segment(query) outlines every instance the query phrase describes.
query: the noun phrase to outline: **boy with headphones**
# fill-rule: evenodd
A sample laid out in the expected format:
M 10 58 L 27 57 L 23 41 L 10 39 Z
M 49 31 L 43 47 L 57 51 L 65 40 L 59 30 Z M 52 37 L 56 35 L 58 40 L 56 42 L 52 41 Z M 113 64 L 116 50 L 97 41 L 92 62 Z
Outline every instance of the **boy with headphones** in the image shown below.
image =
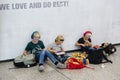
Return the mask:
M 40 39 L 40 35 L 38 31 L 36 31 L 32 33 L 31 37 L 32 41 L 29 42 L 26 47 L 23 54 L 25 55 L 29 54 L 27 53 L 29 52 L 35 55 L 36 62 L 37 60 L 39 63 L 39 70 L 40 72 L 44 70 L 44 66 L 43 65 L 46 58 L 47 57 L 55 64 L 56 68 L 63 68 L 63 66 L 59 63 L 58 62 L 53 55 L 49 53 L 49 52 L 44 50 L 45 47 L 43 42 L 40 40 L 38 39 Z
M 64 42 L 64 37 L 62 35 L 58 35 L 55 40 L 55 42 L 50 45 L 49 44 L 48 51 L 53 55 L 54 55 L 55 58 L 59 61 L 64 64 L 67 59 L 69 56 L 65 55 L 65 52 L 62 46 L 63 40 Z

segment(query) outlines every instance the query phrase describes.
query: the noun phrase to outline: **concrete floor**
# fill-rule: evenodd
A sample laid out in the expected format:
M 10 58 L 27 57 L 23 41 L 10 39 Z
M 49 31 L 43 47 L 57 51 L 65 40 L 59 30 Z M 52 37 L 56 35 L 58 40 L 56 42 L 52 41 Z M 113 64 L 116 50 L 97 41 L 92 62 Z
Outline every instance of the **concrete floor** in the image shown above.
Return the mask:
M 99 65 L 95 65 L 89 64 L 88 66 L 95 68 L 95 70 L 90 69 L 86 68 L 73 70 L 64 69 L 62 70 L 56 69 L 53 64 L 50 63 L 52 62 L 47 62 L 45 65 L 45 71 L 41 73 L 41 72 L 38 71 L 38 66 L 33 67 L 29 68 L 24 68 L 14 69 L 10 69 L 8 68 L 12 68 L 14 67 L 12 63 L 13 62 L 8 62 L 0 63 L 0 80 L 120 80 L 120 46 L 117 46 L 117 51 L 113 56 L 112 54 L 109 58 L 113 61 L 113 64 L 109 63 L 105 63 L 104 65 L 106 66 L 103 68 L 102 69 L 101 64 Z

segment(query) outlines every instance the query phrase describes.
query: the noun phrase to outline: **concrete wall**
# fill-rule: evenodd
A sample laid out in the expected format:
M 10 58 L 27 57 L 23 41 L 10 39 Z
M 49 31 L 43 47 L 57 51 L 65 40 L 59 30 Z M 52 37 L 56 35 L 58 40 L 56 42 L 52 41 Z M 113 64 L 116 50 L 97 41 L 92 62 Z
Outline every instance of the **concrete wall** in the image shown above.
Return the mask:
M 115 43 L 120 43 L 120 34 L 119 36 L 120 30 L 120 5 L 120 0 L 33 0 L 35 1 L 29 0 L 26 1 L 22 0 L 0 0 L 0 60 L 4 60 L 13 58 L 21 54 L 26 46 L 26 45 L 31 39 L 30 37 L 32 32 L 36 30 L 40 32 L 41 36 L 41 38 L 44 42 L 45 46 L 47 47 L 49 43 L 53 42 L 55 38 L 58 34 L 63 34 L 65 38 L 64 45 L 65 50 L 68 50 L 75 49 L 74 43 L 78 40 L 78 38 L 82 36 L 83 32 L 87 30 L 91 30 L 93 33 L 92 40 L 94 45 L 96 44 L 100 44 L 105 41 Z M 32 4 L 33 6 L 30 5 Z

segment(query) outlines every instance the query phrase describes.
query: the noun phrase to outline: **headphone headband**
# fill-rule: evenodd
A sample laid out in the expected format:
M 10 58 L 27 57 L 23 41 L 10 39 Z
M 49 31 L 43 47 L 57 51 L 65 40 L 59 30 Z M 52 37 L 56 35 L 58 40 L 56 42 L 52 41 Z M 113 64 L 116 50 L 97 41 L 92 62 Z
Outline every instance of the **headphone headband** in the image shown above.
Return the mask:
M 38 33 L 40 37 L 40 35 L 38 31 L 34 31 L 31 36 L 31 39 L 33 39 L 36 33 Z

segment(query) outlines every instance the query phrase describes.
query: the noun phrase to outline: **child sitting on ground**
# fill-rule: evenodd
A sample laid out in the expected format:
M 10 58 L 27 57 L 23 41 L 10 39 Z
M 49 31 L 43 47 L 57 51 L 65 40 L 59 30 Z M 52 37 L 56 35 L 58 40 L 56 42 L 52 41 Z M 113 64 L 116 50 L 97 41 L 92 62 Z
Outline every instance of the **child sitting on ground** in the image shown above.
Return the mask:
M 62 44 L 64 40 L 64 39 L 62 35 L 58 35 L 56 38 L 54 43 L 50 45 L 49 44 L 48 51 L 52 54 L 53 54 L 55 58 L 59 61 L 64 64 L 64 63 L 67 59 L 68 57 L 65 53 L 64 48 L 63 50 Z

